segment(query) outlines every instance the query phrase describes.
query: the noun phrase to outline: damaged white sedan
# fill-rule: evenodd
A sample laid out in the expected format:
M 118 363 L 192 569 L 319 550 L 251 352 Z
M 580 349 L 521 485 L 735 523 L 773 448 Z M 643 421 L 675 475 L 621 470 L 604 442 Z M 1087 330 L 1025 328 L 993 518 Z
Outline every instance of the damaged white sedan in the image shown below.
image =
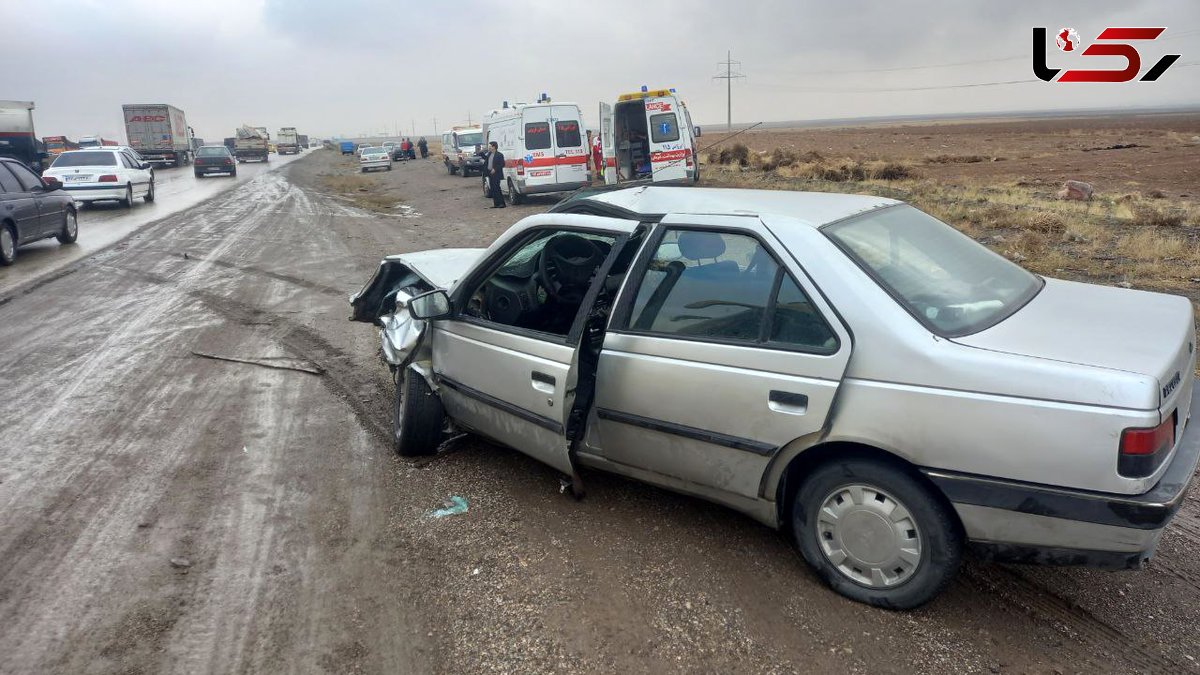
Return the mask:
M 516 224 L 489 248 L 430 251 L 390 257 L 352 301 L 352 319 L 381 325 L 382 353 L 395 374 L 394 430 L 397 450 L 406 455 L 435 452 L 448 423 L 520 450 L 562 471 L 580 495 L 579 466 L 607 470 L 728 505 L 770 526 L 791 530 L 805 558 L 838 593 L 883 607 L 911 608 L 930 600 L 953 578 L 966 545 L 995 560 L 1130 568 L 1145 563 L 1181 503 L 1200 454 L 1200 433 L 1194 423 L 1195 328 L 1191 303 L 1184 298 L 1037 277 L 908 204 L 855 195 L 640 186 L 578 197 Z

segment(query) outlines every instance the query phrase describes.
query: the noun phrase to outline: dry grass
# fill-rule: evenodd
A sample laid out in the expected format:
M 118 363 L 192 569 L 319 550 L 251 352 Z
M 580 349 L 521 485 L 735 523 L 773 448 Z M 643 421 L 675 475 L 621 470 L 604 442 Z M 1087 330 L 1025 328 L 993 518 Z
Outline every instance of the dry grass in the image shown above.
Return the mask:
M 924 161 L 929 164 L 976 163 L 987 161 L 989 158 L 979 155 L 960 155 L 938 154 L 940 155 L 927 156 Z
M 362 208 L 383 213 L 392 213 L 401 199 L 386 192 L 379 178 L 370 174 L 352 173 L 354 174 L 321 174 L 320 179 L 321 183 L 329 192 L 349 201 Z M 355 161 L 353 166 L 348 162 L 343 162 L 348 165 L 347 170 L 357 170 Z

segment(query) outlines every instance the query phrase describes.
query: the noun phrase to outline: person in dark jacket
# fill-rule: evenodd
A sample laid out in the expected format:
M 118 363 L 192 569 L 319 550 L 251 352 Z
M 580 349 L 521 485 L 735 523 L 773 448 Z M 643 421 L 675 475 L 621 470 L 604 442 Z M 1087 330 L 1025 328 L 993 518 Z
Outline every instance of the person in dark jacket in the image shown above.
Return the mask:
M 426 139 L 422 136 L 417 143 L 422 159 L 426 158 L 428 153 L 428 147 Z
M 506 204 L 500 188 L 505 162 L 504 156 L 498 149 L 497 142 L 489 142 L 489 151 L 486 156 L 485 171 L 487 172 L 490 195 L 493 199 L 493 208 L 504 208 Z

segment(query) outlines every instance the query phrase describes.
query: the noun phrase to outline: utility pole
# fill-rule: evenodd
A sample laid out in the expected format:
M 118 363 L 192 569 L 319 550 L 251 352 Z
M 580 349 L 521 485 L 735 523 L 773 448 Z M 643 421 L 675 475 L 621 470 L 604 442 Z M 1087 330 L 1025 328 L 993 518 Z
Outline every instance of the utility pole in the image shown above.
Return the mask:
M 713 77 L 713 79 L 725 79 L 727 83 L 727 130 L 732 131 L 732 122 L 731 85 L 733 79 L 739 79 L 747 77 L 740 72 L 741 65 L 741 61 L 735 61 L 731 59 L 731 51 L 727 51 L 727 60 L 724 62 L 718 62 L 718 66 L 724 68 L 724 71 Z
M 435 136 L 435 137 L 440 133 L 440 129 L 437 123 L 437 119 L 435 116 L 433 119 L 433 132 Z
M 412 135 L 414 136 L 416 135 L 415 128 L 415 119 L 411 119 Z
M 472 126 L 472 121 L 470 112 L 468 109 L 467 122 L 468 126 Z

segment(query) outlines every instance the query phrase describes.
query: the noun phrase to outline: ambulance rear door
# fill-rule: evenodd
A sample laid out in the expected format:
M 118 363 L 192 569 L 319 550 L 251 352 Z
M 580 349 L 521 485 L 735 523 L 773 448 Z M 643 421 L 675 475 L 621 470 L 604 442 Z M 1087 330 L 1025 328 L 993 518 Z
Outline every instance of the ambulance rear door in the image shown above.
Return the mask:
M 546 185 L 555 182 L 555 154 L 550 106 L 540 105 L 532 105 L 523 108 L 521 116 L 521 136 L 524 140 L 524 162 L 526 191 L 531 193 L 530 187 Z
M 603 172 L 605 184 L 612 185 L 617 184 L 616 159 L 616 148 L 614 140 L 614 118 L 612 105 L 601 101 L 599 105 L 601 143 L 604 167 Z
M 672 181 L 684 182 L 688 177 L 685 166 L 690 148 L 690 143 L 681 130 L 680 109 L 674 96 L 660 96 L 645 99 L 645 104 L 652 175 L 653 182 Z
M 583 183 L 588 182 L 587 163 L 587 148 L 579 107 L 572 105 L 553 105 L 551 109 L 555 154 L 556 181 L 560 184 Z

